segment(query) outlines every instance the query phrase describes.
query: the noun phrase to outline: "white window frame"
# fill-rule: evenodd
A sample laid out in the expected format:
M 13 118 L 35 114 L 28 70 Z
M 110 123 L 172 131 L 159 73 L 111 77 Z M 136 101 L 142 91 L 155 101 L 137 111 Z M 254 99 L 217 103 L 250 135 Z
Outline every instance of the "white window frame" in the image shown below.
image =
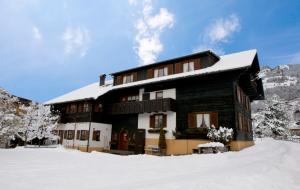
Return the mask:
M 183 72 L 187 72 L 194 71 L 194 62 L 186 62 L 188 63 L 184 63 L 183 66 Z
M 163 127 L 163 115 L 161 114 L 156 115 L 154 117 L 155 119 L 154 128 L 159 128 Z
M 211 124 L 210 113 L 197 113 L 196 116 L 196 124 L 197 128 L 201 128 L 202 124 L 203 120 L 204 121 L 204 125 L 205 123 L 206 127 L 210 127 Z
M 165 76 L 169 75 L 168 74 L 168 67 L 162 67 L 164 68 L 155 69 L 154 72 L 154 78 Z
M 133 74 L 129 74 L 131 75 L 127 75 L 123 76 L 123 84 L 133 82 Z

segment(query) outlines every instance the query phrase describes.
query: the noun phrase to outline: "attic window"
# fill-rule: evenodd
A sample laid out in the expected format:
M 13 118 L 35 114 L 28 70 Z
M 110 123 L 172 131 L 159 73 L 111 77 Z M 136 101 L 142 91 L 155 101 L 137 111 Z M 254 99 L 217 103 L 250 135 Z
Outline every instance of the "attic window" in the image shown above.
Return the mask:
M 154 76 L 155 78 L 165 76 L 169 75 L 168 74 L 168 68 L 166 67 L 162 67 L 164 68 L 155 69 L 154 72 Z
M 195 71 L 194 70 L 194 62 L 187 62 L 189 63 L 184 63 L 183 66 L 183 72 Z
M 123 84 L 133 82 L 133 74 L 129 75 L 123 76 Z

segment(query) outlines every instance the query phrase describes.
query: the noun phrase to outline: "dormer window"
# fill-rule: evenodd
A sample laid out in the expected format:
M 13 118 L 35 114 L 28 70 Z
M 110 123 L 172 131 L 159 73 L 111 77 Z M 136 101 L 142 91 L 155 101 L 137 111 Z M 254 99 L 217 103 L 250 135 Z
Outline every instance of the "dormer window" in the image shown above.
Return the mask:
M 155 69 L 154 72 L 154 76 L 155 78 L 165 76 L 169 75 L 168 74 L 168 68 L 166 67 L 162 67 L 164 68 Z
M 133 74 L 131 74 L 129 75 L 123 76 L 123 84 L 133 82 Z
M 194 70 L 194 62 L 187 62 L 189 63 L 184 63 L 183 66 L 183 72 L 195 71 Z

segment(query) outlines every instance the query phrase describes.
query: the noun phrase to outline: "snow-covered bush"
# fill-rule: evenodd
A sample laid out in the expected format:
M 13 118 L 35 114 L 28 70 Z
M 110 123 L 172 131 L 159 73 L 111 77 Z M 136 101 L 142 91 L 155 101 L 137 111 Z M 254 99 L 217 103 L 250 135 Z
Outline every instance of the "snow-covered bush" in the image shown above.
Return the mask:
M 220 126 L 217 130 L 213 124 L 212 126 L 208 128 L 208 130 L 207 137 L 211 140 L 215 142 L 220 142 L 224 144 L 228 144 L 231 140 L 233 137 L 233 129 Z

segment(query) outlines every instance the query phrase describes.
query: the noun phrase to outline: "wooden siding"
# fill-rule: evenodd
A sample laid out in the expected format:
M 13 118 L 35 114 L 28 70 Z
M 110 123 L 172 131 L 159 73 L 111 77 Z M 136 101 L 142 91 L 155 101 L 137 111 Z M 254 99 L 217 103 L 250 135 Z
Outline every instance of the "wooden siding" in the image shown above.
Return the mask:
M 129 102 L 115 103 L 110 106 L 109 111 L 110 109 L 109 113 L 114 115 L 119 114 L 124 114 L 143 113 L 148 113 L 162 111 L 175 111 L 175 102 L 173 99 L 169 98 L 164 98 L 166 99 L 149 100 L 143 101 Z

